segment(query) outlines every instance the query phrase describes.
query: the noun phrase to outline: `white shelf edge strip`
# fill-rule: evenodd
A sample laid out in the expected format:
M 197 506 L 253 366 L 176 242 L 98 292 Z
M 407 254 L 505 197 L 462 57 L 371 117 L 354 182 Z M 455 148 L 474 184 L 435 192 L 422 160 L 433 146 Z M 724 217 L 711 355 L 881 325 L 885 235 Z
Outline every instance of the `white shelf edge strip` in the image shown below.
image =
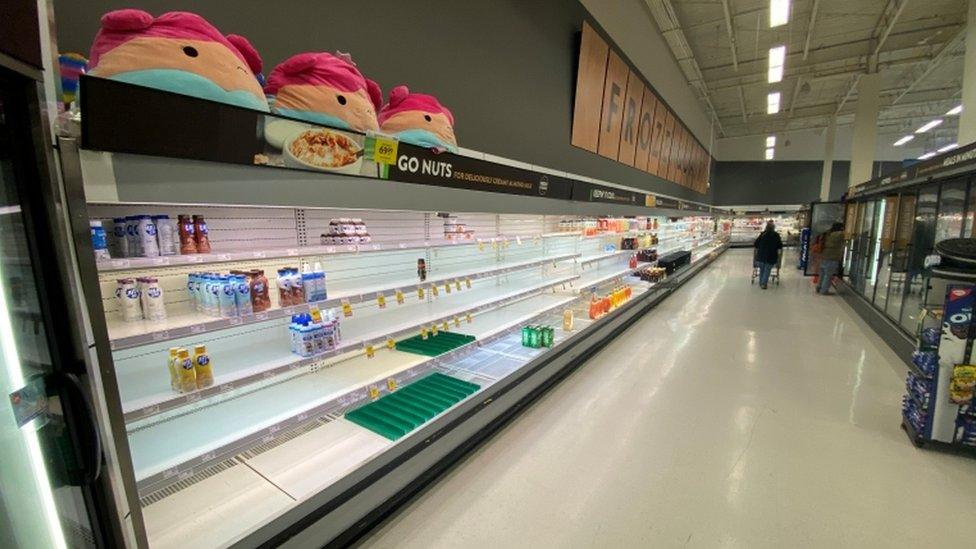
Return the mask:
M 482 301 L 470 306 L 455 309 L 434 318 L 426 318 L 421 321 L 401 325 L 389 330 L 384 330 L 359 339 L 344 341 L 337 349 L 311 357 L 300 357 L 296 355 L 295 360 L 274 368 L 217 383 L 210 387 L 187 393 L 173 393 L 154 403 L 137 408 L 123 411 L 124 422 L 130 423 L 191 404 L 203 399 L 222 394 L 300 369 L 307 369 L 309 373 L 319 368 L 321 362 L 366 346 L 384 343 L 387 338 L 393 338 L 418 329 L 422 326 L 439 323 L 457 316 L 476 313 L 488 309 L 502 306 L 506 303 L 521 299 L 527 295 L 578 279 L 579 275 L 573 275 L 520 290 L 501 297 Z
M 364 293 L 357 292 L 341 295 L 321 301 L 268 310 L 248 315 L 224 318 L 215 318 L 199 315 L 210 320 L 126 337 L 110 339 L 110 346 L 113 351 L 121 350 L 164 341 L 283 318 L 309 311 L 311 307 L 325 308 L 340 307 L 344 301 L 355 304 L 373 300 L 380 295 L 391 297 L 398 291 L 405 293 L 413 292 L 421 288 L 469 279 L 474 280 L 498 276 L 550 263 L 556 263 L 579 257 L 579 253 L 568 253 L 545 258 L 504 265 L 484 271 L 478 272 L 473 271 L 429 279 L 424 282 L 376 288 Z

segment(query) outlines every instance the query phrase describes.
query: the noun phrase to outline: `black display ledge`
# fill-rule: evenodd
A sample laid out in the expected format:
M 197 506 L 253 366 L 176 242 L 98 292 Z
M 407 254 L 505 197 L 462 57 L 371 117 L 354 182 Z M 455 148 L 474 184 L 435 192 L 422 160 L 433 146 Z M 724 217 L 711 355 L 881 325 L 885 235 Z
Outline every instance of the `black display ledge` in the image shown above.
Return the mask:
M 215 162 L 383 180 L 579 202 L 614 204 L 654 209 L 720 214 L 728 212 L 707 205 L 646 193 L 616 188 L 447 152 L 439 153 L 405 143 L 385 142 L 393 145 L 392 164 L 381 163 L 374 152 L 384 144 L 382 136 L 366 135 L 198 98 L 96 77 L 83 76 L 81 80 L 82 149 Z M 338 133 L 348 137 L 357 153 L 357 161 L 337 169 L 318 169 L 298 159 L 288 151 L 288 144 L 306 131 Z
M 976 169 L 976 142 L 974 142 L 926 160 L 917 163 L 898 171 L 889 173 L 852 187 L 848 193 L 848 198 L 859 198 L 869 195 L 892 191 L 896 189 L 965 173 Z

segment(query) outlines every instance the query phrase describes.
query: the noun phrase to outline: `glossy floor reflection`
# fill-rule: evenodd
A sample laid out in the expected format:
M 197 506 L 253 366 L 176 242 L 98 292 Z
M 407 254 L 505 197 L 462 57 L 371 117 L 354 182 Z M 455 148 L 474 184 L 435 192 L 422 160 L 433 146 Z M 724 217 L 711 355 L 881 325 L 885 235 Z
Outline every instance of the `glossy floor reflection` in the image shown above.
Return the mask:
M 785 267 L 781 286 L 764 291 L 750 285 L 750 251 L 731 251 L 643 318 L 365 540 L 365 547 L 926 547 L 971 546 L 976 486 L 976 460 L 913 448 L 899 427 L 904 368 L 882 341 L 837 297 L 815 297 L 808 280 Z

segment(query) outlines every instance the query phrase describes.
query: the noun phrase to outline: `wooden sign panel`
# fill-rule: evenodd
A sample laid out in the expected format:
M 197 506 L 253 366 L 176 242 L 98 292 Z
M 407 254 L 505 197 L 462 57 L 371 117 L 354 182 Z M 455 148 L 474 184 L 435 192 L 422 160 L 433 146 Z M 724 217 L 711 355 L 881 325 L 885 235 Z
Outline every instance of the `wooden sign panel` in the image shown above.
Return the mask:
M 644 87 L 638 75 L 631 71 L 628 76 L 627 91 L 624 106 L 624 112 L 622 124 L 618 161 L 633 167 L 638 139 L 641 109 L 644 92 Z
M 587 23 L 583 27 L 577 80 L 571 143 L 596 154 L 598 145 L 604 86 L 609 46 Z
M 654 120 L 655 108 L 659 105 L 654 95 L 648 88 L 644 87 L 641 109 L 638 126 L 637 139 L 637 143 L 635 151 L 634 167 L 643 171 L 648 171 L 648 165 L 650 157 L 651 146 L 654 130 Z
M 670 168 L 672 144 L 673 145 L 674 118 L 670 111 L 666 111 L 666 122 L 664 128 L 664 135 L 661 147 L 661 160 L 656 175 L 665 179 L 674 180 L 668 177 Z
M 662 146 L 664 141 L 668 110 L 663 103 L 659 102 L 654 115 L 653 132 L 649 154 L 648 166 L 646 171 L 654 175 L 658 175 L 662 158 Z
M 618 54 L 612 50 L 609 53 L 605 85 L 604 89 L 598 150 L 598 154 L 614 160 L 618 158 L 623 116 L 623 110 L 629 69 L 626 64 Z

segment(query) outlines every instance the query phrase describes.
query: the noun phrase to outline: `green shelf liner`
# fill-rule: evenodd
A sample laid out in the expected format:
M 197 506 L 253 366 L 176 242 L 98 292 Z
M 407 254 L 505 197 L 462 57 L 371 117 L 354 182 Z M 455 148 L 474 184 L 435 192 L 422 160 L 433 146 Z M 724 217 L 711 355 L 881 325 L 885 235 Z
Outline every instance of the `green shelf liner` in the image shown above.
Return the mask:
M 417 428 L 445 410 L 480 389 L 479 385 L 458 379 L 441 373 L 435 372 L 377 400 L 346 413 L 345 418 L 390 440 L 396 440 Z
M 396 349 L 401 351 L 428 356 L 437 356 L 445 353 L 471 342 L 475 340 L 475 336 L 447 331 L 440 331 L 437 336 L 429 335 L 426 340 L 419 336 L 414 336 L 400 341 L 396 343 Z

